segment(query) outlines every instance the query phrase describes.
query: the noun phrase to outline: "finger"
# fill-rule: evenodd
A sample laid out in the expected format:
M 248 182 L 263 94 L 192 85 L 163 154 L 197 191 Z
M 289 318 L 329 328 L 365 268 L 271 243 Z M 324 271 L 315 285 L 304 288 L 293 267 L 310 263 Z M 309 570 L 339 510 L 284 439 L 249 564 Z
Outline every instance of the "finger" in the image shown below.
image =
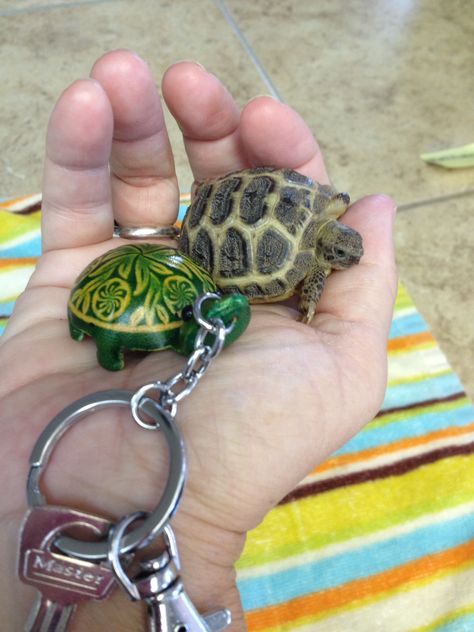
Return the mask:
M 72 248 L 100 242 L 111 237 L 113 232 L 113 218 L 111 208 L 110 185 L 108 166 L 112 134 L 112 110 L 106 94 L 97 82 L 88 79 L 75 82 L 60 97 L 51 115 L 48 127 L 43 182 L 42 221 L 42 247 L 44 252 L 56 249 Z
M 172 65 L 164 75 L 162 83 L 163 96 L 170 111 L 176 120 L 183 134 L 183 139 L 195 180 L 200 181 L 248 166 L 240 143 L 238 127 L 240 114 L 238 106 L 230 94 L 217 78 L 197 63 L 185 61 Z
M 397 288 L 397 278 L 394 253 L 393 230 L 396 207 L 392 199 L 384 195 L 376 195 L 364 198 L 353 204 L 341 219 L 343 223 L 350 226 L 359 232 L 363 237 L 364 254 L 359 264 L 347 270 L 332 273 L 327 280 L 327 284 L 317 308 L 317 313 L 312 325 L 319 330 L 338 334 L 349 325 L 348 333 L 352 332 L 352 325 L 359 325 L 377 332 L 378 338 L 385 346 L 388 330 L 390 325 Z
M 310 129 L 302 118 L 291 107 L 267 96 L 255 98 L 247 104 L 242 113 L 239 128 L 241 141 L 249 166 L 272 166 L 280 168 L 290 168 L 300 172 L 312 178 L 321 183 L 329 183 L 329 179 L 319 146 Z
M 179 195 L 173 157 L 160 99 L 153 77 L 147 64 L 134 53 L 124 50 L 118 50 L 106 54 L 97 61 L 90 75 L 100 83 L 108 95 L 114 115 L 114 126 L 111 158 L 112 198 L 115 217 L 119 224 L 125 226 L 166 226 L 175 222 L 178 209 Z
M 262 165 L 293 168 L 323 183 L 329 181 L 320 149 L 309 128 L 300 116 L 291 108 L 269 97 L 259 97 L 249 102 L 240 115 L 238 107 L 230 94 L 217 78 L 199 65 L 192 62 L 181 62 L 170 67 L 165 74 L 162 86 L 164 98 L 182 130 L 186 148 L 196 180 L 200 181 L 238 169 Z

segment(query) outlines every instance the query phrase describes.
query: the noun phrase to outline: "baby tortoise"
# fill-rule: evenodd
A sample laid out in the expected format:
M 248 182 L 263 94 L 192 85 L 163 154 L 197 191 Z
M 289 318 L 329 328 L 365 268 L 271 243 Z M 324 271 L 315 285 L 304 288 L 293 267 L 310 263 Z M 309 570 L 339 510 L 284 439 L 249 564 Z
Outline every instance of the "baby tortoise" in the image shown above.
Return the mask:
M 293 170 L 260 167 L 236 172 L 202 183 L 196 191 L 195 198 L 186 213 L 179 239 L 179 248 L 208 270 L 222 292 L 239 292 L 247 296 L 251 303 L 282 301 L 296 292 L 300 294 L 299 307 L 302 322 L 310 323 L 327 277 L 332 269 L 341 270 L 358 263 L 363 253 L 361 234 L 336 220 L 345 212 L 350 200 L 346 193 L 339 193 L 330 186 L 320 184 Z
M 122 246 L 108 252 L 91 262 L 78 278 L 71 292 L 68 304 L 68 315 L 71 338 L 80 341 L 87 335 L 95 339 L 99 364 L 109 370 L 121 370 L 124 366 L 124 350 L 152 351 L 169 348 L 186 355 L 192 354 L 199 327 L 193 317 L 193 303 L 202 294 L 216 292 L 217 288 L 209 274 L 191 259 L 174 249 L 147 243 L 139 243 Z M 233 342 L 246 328 L 250 319 L 250 310 L 246 296 L 233 295 L 205 301 L 202 307 L 203 316 L 208 320 L 220 318 L 226 327 L 234 325 L 226 337 L 225 345 Z

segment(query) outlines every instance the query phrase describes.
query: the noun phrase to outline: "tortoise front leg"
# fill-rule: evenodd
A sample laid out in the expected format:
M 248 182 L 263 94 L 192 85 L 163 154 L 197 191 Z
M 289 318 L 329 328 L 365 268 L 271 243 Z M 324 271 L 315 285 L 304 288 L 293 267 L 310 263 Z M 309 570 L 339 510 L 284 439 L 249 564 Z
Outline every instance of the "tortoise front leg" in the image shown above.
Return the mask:
M 83 340 L 85 335 L 83 331 L 78 327 L 74 324 L 74 323 L 70 318 L 69 323 L 69 328 L 70 334 L 73 339 L 77 341 L 81 341 Z
M 301 322 L 309 324 L 314 316 L 315 310 L 325 285 L 326 278 L 331 269 L 326 267 L 315 261 L 304 280 L 300 292 L 299 309 L 301 313 Z
M 117 371 L 123 369 L 125 365 L 124 358 L 124 349 L 115 338 L 114 336 L 107 332 L 101 332 L 94 335 L 97 348 L 97 358 L 100 365 L 104 368 L 110 371 Z

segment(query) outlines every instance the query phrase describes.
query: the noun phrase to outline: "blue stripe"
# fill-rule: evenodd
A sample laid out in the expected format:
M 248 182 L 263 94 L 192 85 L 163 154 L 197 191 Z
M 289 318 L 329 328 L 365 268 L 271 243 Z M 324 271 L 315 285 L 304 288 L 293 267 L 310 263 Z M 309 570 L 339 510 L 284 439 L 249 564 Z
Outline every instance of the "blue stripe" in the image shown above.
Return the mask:
M 3 315 L 11 315 L 13 311 L 15 303 L 15 301 L 5 302 L 0 301 L 0 314 Z
M 178 217 L 178 221 L 182 221 L 184 218 L 184 216 L 189 205 L 186 203 L 184 204 L 180 204 L 179 208 Z
M 452 620 L 433 629 L 433 632 L 474 632 L 474 614 L 465 614 L 459 616 Z
M 39 235 L 26 241 L 14 246 L 3 248 L 0 245 L 0 258 L 14 258 L 33 257 L 37 257 L 41 255 L 41 236 Z
M 423 527 L 384 542 L 376 542 L 345 553 L 341 553 L 324 559 L 260 577 L 245 579 L 238 582 L 245 610 L 251 610 L 263 608 L 309 594 L 330 589 L 359 579 L 378 574 L 407 563 L 451 548 L 472 540 L 474 536 L 474 521 L 472 515 L 465 515 L 449 521 Z
M 428 327 L 426 323 L 418 312 L 404 316 L 397 317 L 395 312 L 394 318 L 391 324 L 389 338 L 392 339 L 422 332 L 428 331 Z
M 449 395 L 464 392 L 463 386 L 456 374 L 450 372 L 444 375 L 432 377 L 428 377 L 420 381 L 405 383 L 388 387 L 382 407 L 382 410 L 401 407 L 434 399 L 441 399 Z M 422 371 L 422 365 L 418 368 Z
M 379 427 L 372 428 L 370 424 L 333 454 L 338 455 L 352 453 L 396 442 L 406 438 L 420 437 L 435 431 L 451 427 L 462 427 L 474 422 L 474 407 L 469 403 L 464 406 L 452 410 L 442 411 L 434 411 L 420 414 L 415 417 L 404 419 L 399 419 Z

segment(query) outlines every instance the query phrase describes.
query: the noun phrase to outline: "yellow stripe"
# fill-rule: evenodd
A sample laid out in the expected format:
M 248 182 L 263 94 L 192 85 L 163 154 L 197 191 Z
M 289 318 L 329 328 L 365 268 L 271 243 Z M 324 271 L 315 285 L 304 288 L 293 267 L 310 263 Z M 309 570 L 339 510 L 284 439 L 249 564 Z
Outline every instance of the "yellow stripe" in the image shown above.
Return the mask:
M 22 216 L 12 213 L 4 212 L 0 210 L 0 244 L 8 244 L 8 242 L 20 237 L 24 237 L 26 233 L 38 234 L 40 226 L 40 216 L 38 212 L 36 212 L 26 216 Z
M 452 370 L 446 360 L 446 368 L 441 370 L 436 370 L 432 372 L 428 373 L 419 373 L 415 375 L 404 378 L 394 379 L 390 379 L 388 382 L 388 387 L 411 383 L 423 382 L 431 378 L 441 377 L 447 375 L 451 375 L 453 371 Z
M 456 506 L 474 499 L 474 455 L 443 459 L 402 475 L 372 481 L 350 487 L 350 497 L 347 488 L 340 488 L 277 507 L 268 514 L 262 525 L 249 534 L 244 552 L 238 564 L 239 568 L 252 567 L 301 553 L 302 549 L 312 550 L 403 523 L 420 516 Z M 271 549 L 263 549 L 262 542 L 272 541 Z
M 409 307 L 413 306 L 412 300 L 408 293 L 407 289 L 405 287 L 402 283 L 399 282 L 397 295 L 395 305 L 395 311 Z
M 153 326 L 147 325 L 131 327 L 129 324 L 113 323 L 108 323 L 89 316 L 87 316 L 77 310 L 75 306 L 69 301 L 68 307 L 72 313 L 82 321 L 100 328 L 118 332 L 131 333 L 135 334 L 144 333 L 155 333 L 167 331 L 181 327 L 183 321 L 175 321 L 170 323 L 157 325 Z

